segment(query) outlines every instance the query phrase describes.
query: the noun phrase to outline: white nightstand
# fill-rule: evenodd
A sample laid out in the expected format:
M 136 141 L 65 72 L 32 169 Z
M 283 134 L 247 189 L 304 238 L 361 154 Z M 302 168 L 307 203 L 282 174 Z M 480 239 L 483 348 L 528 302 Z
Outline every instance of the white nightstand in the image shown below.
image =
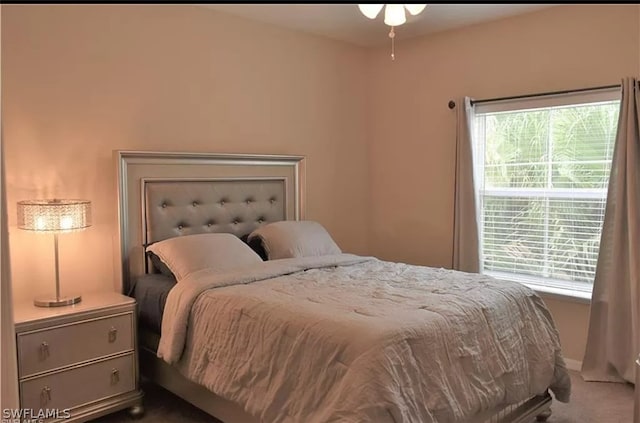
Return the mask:
M 44 308 L 34 306 L 32 302 L 17 304 L 14 309 L 21 409 L 56 413 L 61 419 L 53 418 L 45 421 L 83 422 L 128 407 L 133 415 L 142 415 L 142 394 L 138 386 L 138 370 L 136 328 L 136 304 L 133 298 L 110 292 L 84 295 L 81 302 L 72 306 Z

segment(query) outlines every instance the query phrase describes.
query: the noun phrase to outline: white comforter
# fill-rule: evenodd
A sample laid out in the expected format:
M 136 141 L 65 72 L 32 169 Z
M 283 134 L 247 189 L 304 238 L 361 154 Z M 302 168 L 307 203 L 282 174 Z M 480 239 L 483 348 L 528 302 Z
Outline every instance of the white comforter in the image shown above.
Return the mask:
M 516 402 L 551 388 L 558 400 L 569 401 L 570 381 L 560 351 L 557 331 L 542 300 L 531 290 L 519 284 L 500 281 L 481 275 L 381 261 L 374 258 L 344 255 L 270 261 L 249 269 L 221 274 L 201 270 L 178 283 L 167 296 L 158 356 L 177 365 L 184 375 L 222 397 L 240 403 L 247 412 L 267 422 L 457 422 L 504 403 Z

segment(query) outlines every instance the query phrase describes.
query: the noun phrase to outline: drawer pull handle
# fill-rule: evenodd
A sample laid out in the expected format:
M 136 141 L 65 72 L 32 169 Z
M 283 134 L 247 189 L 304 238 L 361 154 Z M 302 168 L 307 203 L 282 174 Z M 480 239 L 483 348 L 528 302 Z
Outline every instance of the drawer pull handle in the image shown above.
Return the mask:
M 120 378 L 119 377 L 119 370 L 114 368 L 111 373 L 111 384 L 114 385 L 118 383 L 119 383 Z
M 51 402 L 51 391 L 50 387 L 46 386 L 41 390 L 40 400 L 41 398 L 41 405 L 43 406 L 47 405 L 50 400 Z
M 114 326 L 109 329 L 108 338 L 109 343 L 112 343 L 116 341 L 117 335 L 117 330 Z
M 40 346 L 40 359 L 43 360 L 47 359 L 49 357 L 50 353 L 49 348 L 49 344 L 45 341 L 43 341 Z

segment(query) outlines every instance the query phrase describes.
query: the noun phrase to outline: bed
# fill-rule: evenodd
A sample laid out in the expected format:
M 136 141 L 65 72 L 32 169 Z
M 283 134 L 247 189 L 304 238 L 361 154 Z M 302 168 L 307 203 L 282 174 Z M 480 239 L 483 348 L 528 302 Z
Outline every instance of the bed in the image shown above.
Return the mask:
M 535 325 L 527 329 L 541 339 L 513 351 L 493 350 L 493 354 L 505 354 L 509 368 L 500 370 L 501 378 L 531 372 L 528 366 L 540 366 L 540 377 L 516 378 L 490 395 L 494 381 L 464 360 L 456 372 L 444 365 L 451 351 L 434 352 L 432 361 L 422 356 L 430 344 L 440 342 L 422 335 L 422 312 L 446 312 L 413 300 L 428 291 L 440 294 L 458 283 L 477 304 L 484 292 L 501 290 L 490 278 L 447 270 L 405 265 L 345 254 L 300 260 L 270 260 L 253 268 L 221 276 L 204 270 L 184 284 L 158 274 L 144 247 L 174 237 L 211 233 L 230 233 L 242 238 L 258 228 L 274 222 L 304 220 L 304 157 L 115 151 L 114 155 L 118 171 L 118 201 L 123 292 L 137 297 L 139 310 L 140 369 L 144 376 L 226 423 L 248 423 L 262 421 L 365 421 L 415 421 L 516 422 L 544 421 L 550 414 L 550 386 L 561 400 L 568 400 L 571 385 L 558 347 L 542 347 L 545 336 L 557 343 L 557 335 L 551 321 L 543 334 Z M 270 350 L 247 343 L 270 344 L 264 332 L 277 333 L 276 340 L 294 339 L 287 346 L 289 355 L 294 349 L 309 362 L 325 360 L 331 353 L 338 369 L 325 372 L 323 379 L 299 359 L 284 361 Z M 543 319 L 552 320 L 536 295 L 514 285 L 489 298 L 481 309 L 489 313 L 496 298 L 524 297 Z M 416 306 L 400 324 L 385 329 L 385 322 L 392 321 L 396 314 L 387 314 L 391 297 L 404 297 L 399 303 Z M 429 278 L 433 284 L 416 283 L 414 287 L 396 287 L 382 281 L 382 275 L 410 274 L 415 282 Z M 472 402 L 457 390 L 451 374 L 468 386 L 467 372 L 480 384 Z M 468 319 L 458 326 L 461 340 L 482 332 L 463 312 L 450 319 Z M 224 346 L 206 341 L 218 333 L 228 333 L 228 343 L 235 343 L 233 355 Z M 383 399 L 377 386 L 391 373 L 390 383 L 400 383 Z M 496 315 L 485 320 L 498 319 L 501 332 L 525 330 Z M 415 343 L 401 349 L 397 334 L 411 333 Z M 434 411 L 440 405 L 428 405 L 439 397 L 445 404 L 451 399 L 451 410 Z M 336 409 L 335 414 L 310 411 L 306 419 L 303 404 L 309 409 Z M 349 413 L 354 404 L 365 404 L 361 417 Z M 360 294 L 344 284 L 345 280 L 358 281 Z M 305 376 L 309 381 L 315 377 L 318 384 L 295 383 Z M 244 356 L 237 344 L 242 342 L 252 354 Z M 430 392 L 419 392 L 415 388 L 429 382 Z M 295 342 L 296 334 L 305 332 L 305 343 Z M 205 322 L 205 315 L 215 315 L 215 324 Z M 470 292 L 479 284 L 487 286 L 477 294 Z M 519 352 L 532 357 L 528 361 L 515 356 Z M 263 388 L 277 379 L 277 388 Z M 246 318 L 248 308 L 259 314 Z M 392 366 L 388 365 L 390 356 L 398 357 Z M 266 373 L 270 375 L 256 380 L 256 374 Z M 520 390 L 536 391 L 525 397 Z M 246 364 L 249 369 L 244 373 L 237 371 Z M 437 371 L 444 372 L 442 379 L 435 378 Z M 519 305 L 508 313 L 519 314 Z M 489 396 L 501 396 L 500 404 Z M 331 289 L 344 289 L 338 296 Z M 255 351 L 262 351 L 261 364 Z M 308 301 L 303 308 L 298 298 Z M 512 303 L 500 300 L 509 308 Z M 456 294 L 464 302 L 465 295 Z M 285 364 L 287 371 L 278 368 Z

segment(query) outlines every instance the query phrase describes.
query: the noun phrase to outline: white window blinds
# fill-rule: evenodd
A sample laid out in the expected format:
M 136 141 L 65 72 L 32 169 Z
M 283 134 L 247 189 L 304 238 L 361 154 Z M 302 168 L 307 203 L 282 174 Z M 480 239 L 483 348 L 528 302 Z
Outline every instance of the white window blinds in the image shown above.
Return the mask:
M 528 283 L 586 292 L 590 292 L 595 273 L 611 163 L 618 120 L 620 89 L 478 104 L 475 113 L 475 171 L 480 213 L 479 224 L 481 235 L 481 270 L 497 277 Z

